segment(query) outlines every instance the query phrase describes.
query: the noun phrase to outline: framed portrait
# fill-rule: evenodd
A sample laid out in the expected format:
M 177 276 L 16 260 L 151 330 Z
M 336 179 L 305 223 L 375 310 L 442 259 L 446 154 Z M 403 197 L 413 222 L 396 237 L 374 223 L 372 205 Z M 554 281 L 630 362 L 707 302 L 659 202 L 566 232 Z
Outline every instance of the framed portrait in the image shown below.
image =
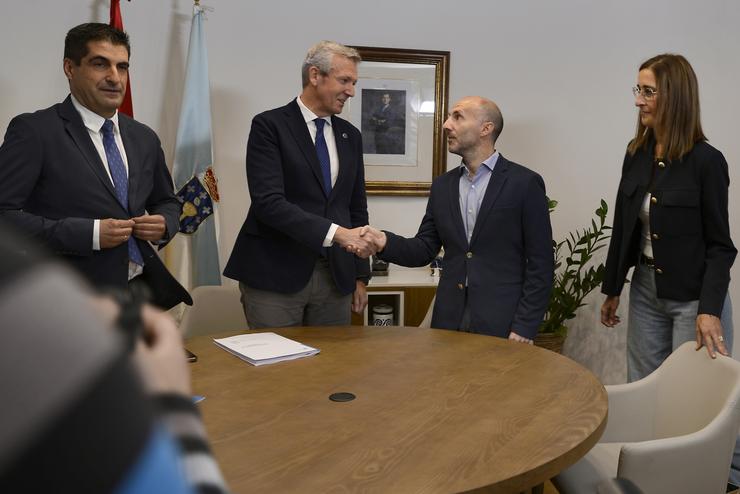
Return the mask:
M 344 109 L 342 116 L 359 128 L 363 136 L 366 188 L 368 195 L 428 195 L 432 179 L 446 171 L 446 148 L 442 127 L 447 114 L 448 102 L 449 52 L 354 46 L 363 58 L 358 67 L 358 81 L 355 95 Z

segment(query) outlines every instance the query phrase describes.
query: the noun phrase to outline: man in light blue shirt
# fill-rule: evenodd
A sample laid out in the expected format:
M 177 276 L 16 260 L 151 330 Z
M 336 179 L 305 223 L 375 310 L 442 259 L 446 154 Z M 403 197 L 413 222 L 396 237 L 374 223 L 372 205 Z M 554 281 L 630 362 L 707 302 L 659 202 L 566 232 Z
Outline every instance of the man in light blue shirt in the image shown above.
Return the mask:
M 480 97 L 465 97 L 454 105 L 443 127 L 447 135 L 449 150 L 462 157 L 461 166 L 434 179 L 425 215 L 415 238 L 407 238 L 369 228 L 363 233 L 374 239 L 381 259 L 407 266 L 422 266 L 430 262 L 443 246 L 445 251 L 444 263 L 432 319 L 432 327 L 493 335 L 532 344 L 547 306 L 552 286 L 554 266 L 551 229 L 543 179 L 538 174 L 507 159 L 496 150 L 496 141 L 503 127 L 503 116 L 494 101 Z

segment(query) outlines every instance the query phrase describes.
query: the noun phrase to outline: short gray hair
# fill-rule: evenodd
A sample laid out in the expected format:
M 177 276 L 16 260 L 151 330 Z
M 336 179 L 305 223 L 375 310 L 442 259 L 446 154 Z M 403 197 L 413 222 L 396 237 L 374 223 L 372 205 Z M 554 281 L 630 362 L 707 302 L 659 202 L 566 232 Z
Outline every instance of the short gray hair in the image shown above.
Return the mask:
M 331 71 L 332 65 L 332 59 L 334 55 L 345 57 L 357 63 L 361 62 L 361 56 L 357 50 L 335 42 L 324 40 L 316 44 L 309 49 L 302 66 L 302 84 L 305 88 L 309 82 L 309 69 L 313 66 L 317 67 L 322 74 L 326 75 Z

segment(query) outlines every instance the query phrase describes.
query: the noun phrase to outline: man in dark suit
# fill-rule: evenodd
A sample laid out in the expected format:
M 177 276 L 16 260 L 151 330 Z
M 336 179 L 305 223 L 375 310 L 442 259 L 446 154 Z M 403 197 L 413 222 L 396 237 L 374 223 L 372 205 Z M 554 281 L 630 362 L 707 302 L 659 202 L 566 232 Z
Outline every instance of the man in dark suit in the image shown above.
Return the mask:
M 374 239 L 381 259 L 407 266 L 422 266 L 433 260 L 442 246 L 446 250 L 431 325 L 436 328 L 460 330 L 497 336 L 532 344 L 547 306 L 552 286 L 554 266 L 551 229 L 543 179 L 538 174 L 505 158 L 496 151 L 495 143 L 503 127 L 503 117 L 494 102 L 480 97 L 467 97 L 456 103 L 444 125 L 450 151 L 463 157 L 461 166 L 442 175 L 433 182 L 425 216 L 415 237 L 410 239 L 368 228 L 363 231 L 364 236 Z
M 186 290 L 169 274 L 150 243 L 163 244 L 178 232 L 181 206 L 175 195 L 159 140 L 152 130 L 117 111 L 126 90 L 130 49 L 128 35 L 104 24 L 88 23 L 72 28 L 66 36 L 63 67 L 72 94 L 61 103 L 35 113 L 19 115 L 10 122 L 0 152 L 0 216 L 63 257 L 97 287 L 132 288 L 137 285 L 146 285 L 157 305 L 168 309 L 181 301 L 193 303 Z
M 259 114 L 253 120 L 247 147 L 247 176 L 251 205 L 224 272 L 225 276 L 239 281 L 246 318 L 250 328 L 302 325 L 340 325 L 350 323 L 350 307 L 359 314 L 368 302 L 365 287 L 369 277 L 369 263 L 340 248 L 351 244 L 363 254 L 371 253 L 371 243 L 359 236 L 359 228 L 368 222 L 361 137 L 359 131 L 347 121 L 337 117 L 348 98 L 354 96 L 359 56 L 356 50 L 325 40 L 309 50 L 302 68 L 303 89 L 300 96 L 285 106 Z

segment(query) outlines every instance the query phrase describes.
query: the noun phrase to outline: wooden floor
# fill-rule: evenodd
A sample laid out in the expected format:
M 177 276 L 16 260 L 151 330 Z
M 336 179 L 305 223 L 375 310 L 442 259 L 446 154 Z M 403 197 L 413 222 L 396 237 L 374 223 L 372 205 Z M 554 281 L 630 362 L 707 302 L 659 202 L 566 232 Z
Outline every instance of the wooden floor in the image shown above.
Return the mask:
M 544 489 L 541 494 L 559 494 L 559 492 L 550 481 L 544 482 Z M 539 492 L 536 488 L 533 488 L 518 494 L 533 494 Z
M 548 482 L 545 483 L 544 488 L 544 494 L 559 494 L 557 490 L 552 484 L 552 483 L 548 481 Z

